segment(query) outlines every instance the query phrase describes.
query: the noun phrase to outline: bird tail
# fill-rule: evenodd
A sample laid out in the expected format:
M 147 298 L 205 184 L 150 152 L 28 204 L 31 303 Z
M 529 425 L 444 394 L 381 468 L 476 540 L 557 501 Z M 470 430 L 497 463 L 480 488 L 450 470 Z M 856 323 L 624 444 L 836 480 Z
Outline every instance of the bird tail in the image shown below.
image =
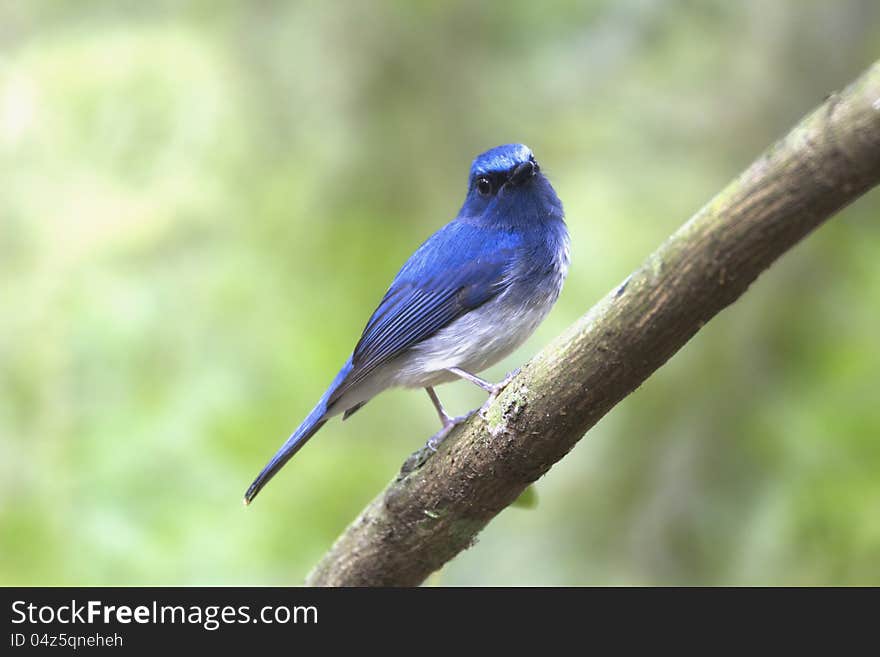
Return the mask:
M 351 361 L 349 360 L 339 373 L 317 404 L 297 429 L 285 442 L 260 473 L 250 486 L 244 496 L 244 504 L 249 505 L 260 491 L 271 479 L 306 443 L 327 421 L 327 412 L 328 400 L 351 370 Z

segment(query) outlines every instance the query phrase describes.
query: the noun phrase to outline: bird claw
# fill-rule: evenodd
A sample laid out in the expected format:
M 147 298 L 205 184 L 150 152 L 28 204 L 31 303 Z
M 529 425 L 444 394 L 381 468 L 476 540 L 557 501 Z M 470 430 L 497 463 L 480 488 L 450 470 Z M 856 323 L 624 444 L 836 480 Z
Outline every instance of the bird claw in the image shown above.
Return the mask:
M 493 386 L 487 399 L 483 406 L 479 409 L 480 417 L 485 420 L 487 419 L 486 412 L 491 405 L 510 383 L 520 372 L 522 368 L 517 368 L 511 372 L 500 382 Z
M 438 447 L 455 427 L 469 419 L 476 411 L 472 411 L 464 415 L 450 418 L 445 421 L 443 426 L 440 431 L 431 436 L 426 443 L 426 447 L 433 452 L 436 452 Z
M 452 431 L 455 427 L 469 419 L 478 411 L 476 409 L 464 415 L 456 417 L 448 417 L 443 426 L 440 430 L 429 438 L 424 446 L 412 454 L 403 464 L 400 471 L 399 478 L 401 478 L 413 471 L 419 468 L 436 452 L 440 445 Z
M 431 436 L 427 441 L 425 447 L 432 452 L 436 452 L 439 446 L 455 426 L 453 423 L 449 425 L 445 426 L 439 431 Z

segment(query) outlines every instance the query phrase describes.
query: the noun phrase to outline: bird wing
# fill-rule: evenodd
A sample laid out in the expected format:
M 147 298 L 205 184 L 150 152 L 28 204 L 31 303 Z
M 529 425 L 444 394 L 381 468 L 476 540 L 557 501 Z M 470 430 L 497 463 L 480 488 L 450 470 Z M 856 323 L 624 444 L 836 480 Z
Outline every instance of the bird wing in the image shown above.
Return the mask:
M 368 322 L 352 356 L 352 370 L 328 400 L 328 406 L 382 365 L 496 296 L 509 286 L 511 266 L 516 254 L 517 238 L 508 234 L 488 236 L 472 227 L 455 227 L 451 224 L 430 238 L 410 259 L 397 276 Z

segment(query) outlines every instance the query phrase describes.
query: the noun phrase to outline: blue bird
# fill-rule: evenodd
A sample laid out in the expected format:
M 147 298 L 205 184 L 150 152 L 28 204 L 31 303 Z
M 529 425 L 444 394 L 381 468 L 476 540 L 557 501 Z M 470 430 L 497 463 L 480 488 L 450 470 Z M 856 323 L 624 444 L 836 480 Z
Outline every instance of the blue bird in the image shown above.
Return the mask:
M 502 391 L 512 376 L 494 385 L 475 375 L 513 352 L 531 335 L 559 297 L 569 264 L 569 243 L 561 202 L 527 146 L 520 144 L 501 145 L 477 156 L 471 166 L 467 196 L 456 218 L 427 239 L 402 267 L 364 329 L 354 351 L 309 415 L 286 441 L 247 490 L 243 501 L 248 505 L 272 477 L 331 417 L 341 414 L 345 420 L 375 396 L 389 387 L 426 388 L 443 426 L 427 443 L 433 449 L 456 425 L 470 416 L 449 417 L 433 388 L 462 377 L 491 393 L 487 405 Z

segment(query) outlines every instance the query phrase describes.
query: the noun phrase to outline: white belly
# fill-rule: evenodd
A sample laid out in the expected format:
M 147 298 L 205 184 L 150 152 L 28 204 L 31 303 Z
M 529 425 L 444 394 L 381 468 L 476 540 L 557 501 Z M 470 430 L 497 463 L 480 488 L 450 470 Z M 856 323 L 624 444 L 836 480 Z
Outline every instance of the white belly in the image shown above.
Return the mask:
M 465 315 L 377 369 L 366 379 L 345 393 L 328 412 L 329 417 L 366 401 L 389 387 L 426 387 L 456 380 L 456 376 L 448 372 L 446 368 L 454 367 L 476 374 L 498 362 L 518 348 L 533 332 L 550 311 L 561 291 L 569 263 L 568 244 L 566 239 L 551 268 L 539 282 L 527 277 L 514 282 L 499 296 Z
M 515 301 L 506 293 L 462 317 L 396 359 L 397 372 L 392 381 L 392 385 L 408 387 L 426 387 L 454 380 L 456 376 L 446 371 L 449 367 L 456 367 L 472 373 L 477 373 L 499 362 L 526 341 L 549 312 L 558 294 L 558 287 L 526 303 Z

